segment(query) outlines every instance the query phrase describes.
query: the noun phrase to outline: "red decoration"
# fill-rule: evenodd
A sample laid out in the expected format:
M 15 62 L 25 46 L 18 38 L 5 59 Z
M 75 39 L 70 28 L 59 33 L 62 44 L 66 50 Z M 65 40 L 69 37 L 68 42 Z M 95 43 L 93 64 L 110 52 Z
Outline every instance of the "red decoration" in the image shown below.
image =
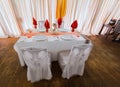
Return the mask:
M 58 22 L 58 28 L 60 28 L 60 26 L 62 23 L 62 18 L 60 18 L 56 21 Z
M 46 29 L 46 32 L 48 32 L 48 30 L 50 27 L 49 21 L 47 20 L 46 20 L 44 25 Z
M 72 30 L 73 33 L 74 31 L 74 29 L 77 28 L 78 24 L 77 20 L 73 21 L 73 23 L 71 24 Z
M 33 18 L 33 22 L 34 28 L 37 28 L 37 21 L 33 16 L 32 20 Z
M 35 30 L 37 27 L 37 25 L 34 25 Z

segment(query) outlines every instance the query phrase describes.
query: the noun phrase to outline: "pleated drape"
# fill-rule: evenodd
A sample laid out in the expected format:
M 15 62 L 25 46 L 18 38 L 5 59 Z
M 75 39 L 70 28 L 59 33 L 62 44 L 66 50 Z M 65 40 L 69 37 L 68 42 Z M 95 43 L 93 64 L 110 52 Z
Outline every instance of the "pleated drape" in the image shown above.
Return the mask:
M 63 18 L 65 16 L 66 12 L 66 8 L 67 0 L 57 0 L 56 11 L 56 18 L 58 19 L 59 18 Z

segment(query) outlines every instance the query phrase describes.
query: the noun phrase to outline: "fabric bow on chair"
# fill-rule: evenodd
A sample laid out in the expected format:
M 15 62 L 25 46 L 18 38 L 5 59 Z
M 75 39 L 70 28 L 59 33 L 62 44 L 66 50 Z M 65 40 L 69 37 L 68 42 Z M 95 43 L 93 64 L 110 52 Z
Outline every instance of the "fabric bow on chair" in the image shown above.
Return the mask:
M 50 27 L 49 21 L 47 20 L 46 20 L 44 25 L 46 29 L 46 32 L 48 32 L 48 30 Z
M 72 30 L 73 33 L 76 27 L 77 29 L 78 24 L 77 20 L 73 21 L 73 23 L 71 24 Z
M 37 27 L 37 21 L 33 16 L 32 20 L 33 18 L 33 23 L 35 30 Z
M 47 49 L 37 48 L 27 47 L 29 48 L 24 47 L 26 48 L 22 48 L 21 51 L 22 54 L 24 59 L 27 66 L 27 80 L 33 82 L 31 83 L 36 82 L 40 80 L 45 79 L 50 80 L 52 78 L 51 67 L 50 68 L 51 64 L 51 60 L 50 62 L 51 58 L 51 54 L 49 53 L 48 53 Z
M 59 29 L 62 23 L 62 18 L 60 18 L 57 20 L 58 24 L 58 27 Z
M 82 76 L 84 72 L 85 63 L 87 60 L 89 56 L 90 52 L 92 48 L 92 45 L 90 44 L 78 44 L 74 45 L 71 49 L 72 50 L 63 51 L 59 52 L 59 54 L 58 61 L 60 66 L 62 70 L 62 77 L 65 78 L 69 79 L 71 77 L 75 75 L 77 75 Z

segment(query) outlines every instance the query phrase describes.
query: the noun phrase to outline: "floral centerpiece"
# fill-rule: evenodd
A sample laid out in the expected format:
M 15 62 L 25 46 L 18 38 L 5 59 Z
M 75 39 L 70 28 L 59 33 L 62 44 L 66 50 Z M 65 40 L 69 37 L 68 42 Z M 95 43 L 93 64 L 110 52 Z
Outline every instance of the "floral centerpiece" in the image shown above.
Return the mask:
M 50 29 L 50 32 L 53 34 L 58 34 L 58 30 L 57 25 L 56 23 L 53 23 L 53 28 Z
M 31 29 L 27 29 L 27 33 L 25 35 L 29 38 L 31 38 L 33 35 L 32 31 L 33 33 L 33 30 Z

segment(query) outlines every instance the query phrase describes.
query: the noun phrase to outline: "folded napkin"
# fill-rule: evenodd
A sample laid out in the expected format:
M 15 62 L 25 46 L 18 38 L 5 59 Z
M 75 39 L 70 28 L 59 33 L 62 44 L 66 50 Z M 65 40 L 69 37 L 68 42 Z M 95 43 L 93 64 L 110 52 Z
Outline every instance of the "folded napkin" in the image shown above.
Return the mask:
M 46 32 L 48 32 L 48 30 L 50 27 L 49 21 L 47 20 L 46 20 L 44 25 L 46 29 Z
M 76 27 L 77 29 L 78 24 L 77 20 L 73 21 L 73 23 L 71 24 L 72 30 L 73 33 Z
M 60 28 L 60 26 L 62 23 L 62 18 L 60 18 L 56 21 L 58 22 L 58 28 Z
M 35 30 L 37 27 L 37 21 L 33 16 L 32 20 L 33 18 L 33 23 Z

